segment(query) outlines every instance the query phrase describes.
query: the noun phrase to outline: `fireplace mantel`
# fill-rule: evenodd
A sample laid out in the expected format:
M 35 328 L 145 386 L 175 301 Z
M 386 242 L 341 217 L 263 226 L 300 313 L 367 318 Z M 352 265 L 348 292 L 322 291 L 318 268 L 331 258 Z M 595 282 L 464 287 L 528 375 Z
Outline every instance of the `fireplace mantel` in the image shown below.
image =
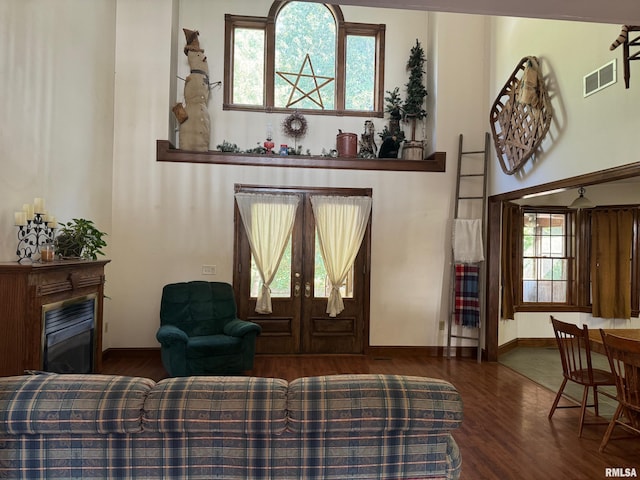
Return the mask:
M 95 328 L 95 350 L 94 355 L 96 372 L 101 371 L 102 355 L 102 325 L 104 284 L 105 280 L 104 267 L 110 260 L 64 260 L 44 263 L 21 264 L 17 262 L 0 263 L 0 352 L 0 376 L 17 375 L 21 374 L 27 369 L 38 370 L 42 368 L 42 306 L 94 293 L 97 297 Z

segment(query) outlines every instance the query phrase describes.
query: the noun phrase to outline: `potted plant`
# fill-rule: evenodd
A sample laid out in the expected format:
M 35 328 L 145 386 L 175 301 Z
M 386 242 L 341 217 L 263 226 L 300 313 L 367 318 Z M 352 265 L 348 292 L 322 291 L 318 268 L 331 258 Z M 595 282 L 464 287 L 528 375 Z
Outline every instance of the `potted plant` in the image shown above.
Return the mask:
M 399 88 L 395 87 L 393 91 L 385 91 L 388 95 L 385 97 L 386 105 L 385 112 L 389 114 L 389 125 L 384 127 L 383 131 L 379 135 L 383 142 L 379 152 L 379 158 L 397 158 L 399 149 L 401 144 L 404 140 L 404 132 L 400 128 L 400 121 L 402 118 L 402 100 L 399 92 Z
M 98 255 L 104 255 L 102 248 L 107 245 L 103 238 L 107 234 L 99 230 L 91 220 L 74 218 L 71 222 L 62 223 L 55 241 L 55 245 L 56 253 L 63 258 L 82 258 L 96 260 Z
M 406 142 L 403 149 L 403 158 L 416 159 L 422 159 L 424 146 L 422 141 L 416 141 L 416 127 L 417 121 L 426 117 L 427 113 L 424 107 L 424 103 L 427 92 L 423 79 L 426 58 L 420 42 L 416 39 L 416 44 L 412 47 L 407 65 L 409 72 L 409 79 L 406 85 L 406 97 L 403 108 L 405 120 L 411 121 L 411 140 Z

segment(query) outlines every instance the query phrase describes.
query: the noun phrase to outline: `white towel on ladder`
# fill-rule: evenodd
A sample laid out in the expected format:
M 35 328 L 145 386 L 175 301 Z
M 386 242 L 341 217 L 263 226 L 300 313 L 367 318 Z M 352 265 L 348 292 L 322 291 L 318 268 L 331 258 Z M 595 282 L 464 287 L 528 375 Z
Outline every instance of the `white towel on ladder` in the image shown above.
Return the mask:
M 479 219 L 454 219 L 453 240 L 454 261 L 460 263 L 476 263 L 484 260 L 482 236 L 482 221 Z

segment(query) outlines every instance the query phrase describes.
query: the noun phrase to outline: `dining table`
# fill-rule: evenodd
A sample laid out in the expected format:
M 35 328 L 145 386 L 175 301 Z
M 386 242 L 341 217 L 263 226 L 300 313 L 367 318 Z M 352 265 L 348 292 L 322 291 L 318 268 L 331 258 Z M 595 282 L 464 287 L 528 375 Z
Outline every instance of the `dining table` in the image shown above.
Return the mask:
M 615 328 L 613 329 L 603 329 L 604 333 L 640 341 L 640 328 L 631 328 L 625 329 L 621 328 L 619 329 Z M 606 354 L 600 330 L 596 328 L 590 328 L 589 331 L 590 346 L 592 350 L 602 354 Z

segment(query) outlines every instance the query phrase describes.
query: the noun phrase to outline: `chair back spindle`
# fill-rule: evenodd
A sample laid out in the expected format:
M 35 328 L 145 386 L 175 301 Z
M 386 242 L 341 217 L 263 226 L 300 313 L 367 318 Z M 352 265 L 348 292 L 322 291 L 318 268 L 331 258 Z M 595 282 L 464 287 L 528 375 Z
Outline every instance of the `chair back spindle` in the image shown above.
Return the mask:
M 588 326 L 584 325 L 582 327 L 561 321 L 551 316 L 552 323 L 561 359 L 563 374 L 563 381 L 558 391 L 548 416 L 550 420 L 557 408 L 565 408 L 580 407 L 580 415 L 578 435 L 581 436 L 584 424 L 587 407 L 593 406 L 595 415 L 599 417 L 598 392 L 611 397 L 607 392 L 598 391 L 598 386 L 615 386 L 615 379 L 609 370 L 593 369 Z M 583 390 L 581 405 L 559 405 L 568 381 L 581 385 Z M 589 388 L 593 389 L 593 405 L 588 404 Z

